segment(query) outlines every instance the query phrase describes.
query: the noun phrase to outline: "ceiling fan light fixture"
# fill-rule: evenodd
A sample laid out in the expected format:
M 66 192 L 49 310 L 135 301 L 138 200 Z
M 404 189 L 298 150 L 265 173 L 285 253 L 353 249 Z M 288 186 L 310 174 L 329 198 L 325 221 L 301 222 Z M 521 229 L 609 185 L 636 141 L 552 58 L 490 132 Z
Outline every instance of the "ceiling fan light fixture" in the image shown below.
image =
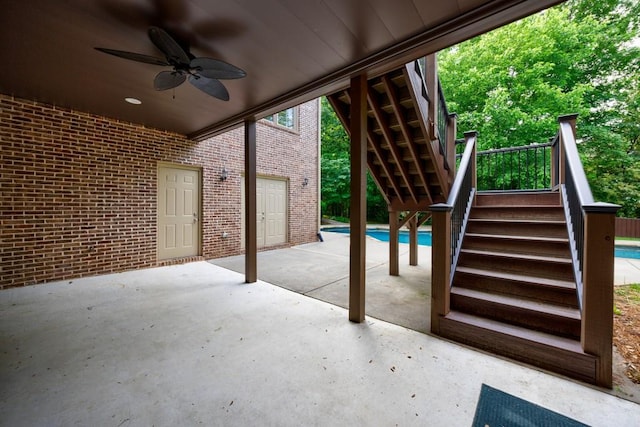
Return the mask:
M 211 96 L 224 101 L 229 101 L 229 93 L 219 79 L 237 79 L 246 77 L 246 72 L 235 66 L 220 60 L 202 57 L 194 57 L 191 53 L 184 49 L 164 30 L 158 27 L 150 27 L 148 31 L 149 38 L 156 47 L 165 55 L 165 59 L 158 58 L 143 54 L 105 48 L 95 47 L 98 51 L 125 59 L 153 65 L 166 66 L 171 66 L 174 70 L 158 72 L 154 80 L 154 89 L 161 91 L 175 88 L 188 80 L 193 86 Z M 127 102 L 138 105 L 142 102 L 134 98 L 127 98 Z

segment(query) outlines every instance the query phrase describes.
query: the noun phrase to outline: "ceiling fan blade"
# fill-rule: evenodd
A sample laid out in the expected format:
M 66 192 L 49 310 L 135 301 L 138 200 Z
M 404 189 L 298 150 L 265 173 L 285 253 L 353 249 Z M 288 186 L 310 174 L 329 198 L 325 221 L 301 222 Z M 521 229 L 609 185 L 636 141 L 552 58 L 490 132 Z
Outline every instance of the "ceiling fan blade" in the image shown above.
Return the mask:
M 224 101 L 229 101 L 229 94 L 227 90 L 223 84 L 218 80 L 196 75 L 192 75 L 189 77 L 189 81 L 192 85 L 213 97 L 220 99 Z
M 149 37 L 156 47 L 164 53 L 168 62 L 174 65 L 180 64 L 184 65 L 188 65 L 191 59 L 181 46 L 165 31 L 163 29 L 156 27 L 150 27 L 148 31 Z
M 176 87 L 183 83 L 186 79 L 186 76 L 184 74 L 173 71 L 162 71 L 155 77 L 154 82 L 154 88 L 159 91 L 171 89 Z
M 155 65 L 166 66 L 171 65 L 165 60 L 151 56 L 136 53 L 97 47 L 95 49 L 101 52 L 116 56 L 122 58 L 139 62 Z
M 246 72 L 239 68 L 223 61 L 204 57 L 200 57 L 198 58 L 194 58 L 190 63 L 190 68 L 194 70 L 198 74 L 205 77 L 213 79 L 234 79 L 246 77 Z

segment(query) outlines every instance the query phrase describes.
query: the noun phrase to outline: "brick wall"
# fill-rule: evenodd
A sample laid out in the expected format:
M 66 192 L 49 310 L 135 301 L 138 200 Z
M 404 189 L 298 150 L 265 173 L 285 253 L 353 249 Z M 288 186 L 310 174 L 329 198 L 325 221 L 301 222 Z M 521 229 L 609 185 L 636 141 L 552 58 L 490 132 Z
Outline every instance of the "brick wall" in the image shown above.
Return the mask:
M 241 178 L 244 167 L 244 136 L 241 128 L 203 142 L 190 141 L 181 135 L 51 106 L 0 95 L 0 289 L 84 276 L 156 266 L 156 231 L 157 171 L 158 161 L 200 167 L 203 185 L 202 198 L 202 256 L 207 259 L 241 253 Z M 261 121 L 257 126 L 258 175 L 289 179 L 289 245 L 316 240 L 317 224 L 317 142 L 318 138 L 317 101 L 300 106 L 300 132 L 290 132 Z M 230 172 L 227 181 L 218 180 L 223 167 Z M 309 178 L 309 186 L 302 187 L 304 177 Z

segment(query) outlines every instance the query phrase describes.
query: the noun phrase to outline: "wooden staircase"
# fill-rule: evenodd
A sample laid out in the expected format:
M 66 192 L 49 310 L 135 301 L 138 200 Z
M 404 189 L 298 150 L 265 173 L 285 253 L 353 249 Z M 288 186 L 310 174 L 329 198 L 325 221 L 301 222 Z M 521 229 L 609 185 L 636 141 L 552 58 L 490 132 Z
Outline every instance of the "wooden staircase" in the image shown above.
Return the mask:
M 359 113 L 366 94 L 366 125 L 362 127 L 360 116 L 354 133 L 366 132 L 366 160 L 369 171 L 388 204 L 390 236 L 390 275 L 398 275 L 397 229 L 405 223 L 414 232 L 424 219 L 431 217 L 433 229 L 431 301 L 431 331 L 437 335 L 604 387 L 612 387 L 613 251 L 614 223 L 617 206 L 594 202 L 577 152 L 575 132 L 576 115 L 560 116 L 560 129 L 552 145 L 549 175 L 555 190 L 477 193 L 476 158 L 477 132 L 465 132 L 465 148 L 458 171 L 454 173 L 456 124 L 455 115 L 449 115 L 439 87 L 435 57 L 425 58 L 426 80 L 417 62 L 368 80 L 365 92 L 361 76 L 353 80 L 359 85 L 352 91 L 346 88 L 327 97 L 348 133 L 350 129 L 351 92 L 360 100 L 354 111 Z M 349 283 L 354 296 L 353 310 L 350 299 L 350 319 L 361 322 L 364 316 L 363 282 L 358 277 Z M 417 233 L 412 232 L 410 263 L 417 263 Z M 364 208 L 356 203 L 356 220 Z M 357 244 L 351 255 L 360 256 Z M 418 220 L 419 212 L 430 213 Z M 572 219 L 568 227 L 564 215 Z M 364 147 L 352 147 L 355 152 Z
M 476 202 L 472 207 L 450 293 L 450 312 L 440 320 L 439 334 L 451 339 L 591 383 L 595 382 L 597 357 L 583 352 L 581 345 L 581 315 L 576 290 L 565 216 L 558 192 L 544 191 L 538 192 L 491 193 L 476 195 Z
M 426 86 L 419 67 L 412 63 L 399 69 L 369 80 L 367 91 L 367 165 L 372 177 L 380 190 L 391 210 L 427 211 L 430 205 L 446 200 L 450 183 L 449 167 L 446 163 L 444 150 L 438 139 L 433 121 L 429 119 L 429 98 L 427 94 Z M 349 89 L 329 95 L 328 99 L 348 133 L 350 128 L 350 107 L 351 101 Z

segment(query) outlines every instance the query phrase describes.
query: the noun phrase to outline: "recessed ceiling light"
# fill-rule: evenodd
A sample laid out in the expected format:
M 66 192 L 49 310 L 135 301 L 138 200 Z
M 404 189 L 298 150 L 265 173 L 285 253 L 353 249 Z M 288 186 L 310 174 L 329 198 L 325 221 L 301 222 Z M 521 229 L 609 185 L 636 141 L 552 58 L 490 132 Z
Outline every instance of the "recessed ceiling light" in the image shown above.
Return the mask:
M 131 97 L 127 97 L 126 99 L 125 97 L 125 101 L 131 104 L 138 105 L 142 104 L 142 101 L 136 98 Z

